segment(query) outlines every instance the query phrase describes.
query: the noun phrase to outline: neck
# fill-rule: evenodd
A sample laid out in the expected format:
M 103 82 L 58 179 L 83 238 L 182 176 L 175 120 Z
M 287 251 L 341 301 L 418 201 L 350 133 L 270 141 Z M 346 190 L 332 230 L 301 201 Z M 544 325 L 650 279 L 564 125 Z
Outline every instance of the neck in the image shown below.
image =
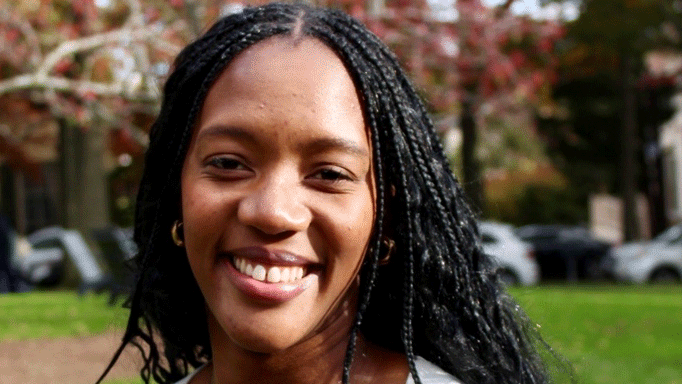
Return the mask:
M 209 313 L 209 327 L 211 334 L 211 339 L 213 358 L 212 368 L 214 380 L 213 384 L 236 384 L 262 382 L 277 384 L 311 384 L 336 383 L 340 382 L 345 355 L 349 340 L 352 319 L 348 312 L 330 320 L 319 332 L 297 344 L 282 350 L 265 353 L 250 351 L 235 344 L 222 330 L 215 320 Z
M 209 333 L 212 347 L 212 364 L 202 371 L 195 383 L 232 384 L 268 383 L 277 384 L 341 384 L 345 357 L 356 312 L 356 295 L 346 295 L 339 304 L 340 310 L 332 312 L 334 315 L 318 326 L 309 337 L 287 348 L 266 352 L 255 352 L 237 344 L 231 339 L 213 316 L 211 312 L 207 311 Z M 355 351 L 350 373 L 352 384 L 405 384 L 409 371 L 404 354 L 389 350 L 369 342 L 359 332 L 357 339 Z
M 237 348 L 225 348 L 224 354 L 216 353 L 224 348 L 214 348 L 213 361 L 203 372 L 197 383 L 224 384 L 270 383 L 277 384 L 341 384 L 343 365 L 349 338 L 349 334 L 340 332 L 325 339 L 319 335 L 305 342 L 278 353 L 265 354 L 252 352 Z M 405 384 L 409 371 L 405 356 L 401 353 L 388 350 L 366 341 L 362 334 L 358 334 L 356 349 L 351 370 L 351 382 L 355 384 Z

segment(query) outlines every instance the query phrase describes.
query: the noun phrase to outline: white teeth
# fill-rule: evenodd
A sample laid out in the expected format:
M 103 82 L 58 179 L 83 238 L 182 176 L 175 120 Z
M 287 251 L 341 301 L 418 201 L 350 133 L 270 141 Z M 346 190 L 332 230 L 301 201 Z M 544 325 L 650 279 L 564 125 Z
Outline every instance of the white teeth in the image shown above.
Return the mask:
M 282 282 L 286 283 L 290 281 L 290 275 L 291 269 L 289 268 L 281 268 L 280 273 L 280 282 Z
M 234 263 L 235 267 L 243 274 L 250 276 L 256 280 L 262 281 L 266 281 L 269 283 L 287 283 L 302 279 L 305 273 L 304 268 L 299 266 L 288 267 L 278 266 L 267 267 L 259 264 L 251 264 L 245 259 L 239 258 L 235 258 Z
M 262 265 L 256 265 L 253 270 L 253 274 L 252 277 L 257 280 L 259 281 L 263 281 L 265 280 L 267 271 L 266 270 Z
M 281 277 L 280 270 L 278 267 L 271 267 L 267 272 L 267 281 L 271 283 L 277 283 L 281 281 Z

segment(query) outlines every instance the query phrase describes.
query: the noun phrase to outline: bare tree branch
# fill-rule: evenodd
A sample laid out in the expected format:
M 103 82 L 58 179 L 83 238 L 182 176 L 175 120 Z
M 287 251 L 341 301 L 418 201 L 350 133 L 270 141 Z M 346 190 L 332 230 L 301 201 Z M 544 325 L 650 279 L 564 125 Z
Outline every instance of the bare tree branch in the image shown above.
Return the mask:
M 37 88 L 67 91 L 89 92 L 104 96 L 113 96 L 120 95 L 130 99 L 141 100 L 149 100 L 157 96 L 152 87 L 152 92 L 135 92 L 126 88 L 123 82 L 104 83 L 80 80 L 76 80 L 55 76 L 48 76 L 51 69 L 62 59 L 75 53 L 94 49 L 101 46 L 114 43 L 128 44 L 141 41 L 146 41 L 166 52 L 177 55 L 181 48 L 169 42 L 156 38 L 160 32 L 156 27 L 148 26 L 140 28 L 125 28 L 105 33 L 98 34 L 79 39 L 64 42 L 46 56 L 45 60 L 40 64 L 37 71 L 32 74 L 19 75 L 0 82 L 0 95 L 6 93 L 23 89 Z M 149 73 L 149 60 L 146 52 L 137 51 L 138 64 L 142 65 L 141 72 Z
M 503 4 L 498 7 L 495 13 L 495 17 L 499 18 L 508 13 L 511 6 L 515 1 L 516 0 L 506 0 Z
M 144 25 L 144 18 L 142 10 L 142 6 L 139 0 L 125 0 L 129 7 L 130 12 L 126 21 L 124 25 L 128 27 L 140 27 Z
M 174 57 L 181 52 L 182 48 L 180 45 L 174 44 L 166 40 L 160 39 L 152 39 L 148 42 L 158 50 L 166 53 L 173 57 Z
M 45 59 L 36 72 L 37 76 L 46 76 L 53 67 L 63 58 L 75 53 L 89 50 L 103 45 L 117 42 L 127 44 L 138 41 L 150 40 L 161 32 L 157 28 L 151 27 L 143 28 L 125 28 L 82 38 L 63 42 L 57 48 L 47 55 Z
M 137 92 L 127 87 L 125 82 L 105 83 L 81 80 L 76 80 L 53 76 L 41 76 L 38 74 L 26 74 L 16 76 L 7 80 L 0 81 L 0 95 L 26 89 L 41 89 L 59 91 L 66 91 L 84 94 L 90 93 L 101 96 L 120 96 L 129 100 L 144 101 L 153 101 L 158 99 L 158 94 L 146 91 Z
M 506 11 L 509 10 L 510 6 L 514 3 L 515 0 L 506 0 L 504 4 L 500 8 Z

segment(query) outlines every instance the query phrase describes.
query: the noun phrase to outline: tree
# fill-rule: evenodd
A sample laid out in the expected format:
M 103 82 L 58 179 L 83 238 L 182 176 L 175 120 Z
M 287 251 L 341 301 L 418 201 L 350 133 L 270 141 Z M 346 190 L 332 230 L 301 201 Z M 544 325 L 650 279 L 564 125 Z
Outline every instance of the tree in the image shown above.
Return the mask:
M 496 8 L 485 7 L 480 0 L 458 0 L 454 6 L 459 18 L 439 20 L 435 11 L 424 1 L 388 1 L 380 14 L 370 14 L 357 10 L 355 15 L 365 20 L 372 30 L 393 48 L 422 92 L 436 118 L 437 127 L 442 131 L 452 130 L 458 119 L 462 133 L 461 158 L 464 185 L 475 206 L 480 209 L 484 206 L 483 198 L 481 160 L 488 169 L 517 169 L 525 159 L 535 163 L 543 158 L 543 152 L 535 131 L 534 112 L 547 105 L 550 99 L 556 61 L 553 53 L 554 43 L 563 33 L 562 25 L 552 21 L 539 21 L 513 15 L 509 10 L 512 0 Z
M 148 125 L 159 106 L 160 86 L 173 58 L 185 44 L 194 39 L 207 22 L 215 18 L 228 2 L 162 1 L 123 0 L 29 1 L 9 0 L 0 7 L 0 108 L 11 112 L 21 107 L 32 118 L 24 121 L 7 113 L 0 117 L 0 148 L 12 167 L 16 186 L 21 189 L 26 172 L 45 183 L 47 164 L 60 164 L 51 169 L 52 173 L 60 168 L 66 180 L 57 180 L 64 200 L 51 205 L 63 207 L 61 224 L 89 229 L 109 224 L 106 172 L 102 165 L 107 159 L 106 142 L 117 138 L 126 141 L 141 153 L 146 145 Z M 18 200 L 16 207 L 26 207 L 25 194 L 18 190 L 14 195 Z M 35 229 L 22 222 L 22 214 L 15 214 L 20 231 Z
M 107 146 L 128 148 L 127 152 L 142 153 L 146 145 L 147 129 L 159 105 L 160 87 L 175 55 L 221 14 L 240 8 L 240 3 L 231 1 L 163 0 L 9 0 L 0 9 L 0 108 L 13 111 L 22 103 L 44 122 L 27 124 L 0 116 L 0 152 L 9 160 L 16 177 L 34 173 L 37 178 L 45 177 L 45 162 L 58 163 L 67 180 L 62 186 L 65 211 L 62 223 L 90 228 L 106 224 L 110 215 L 106 212 L 107 188 L 102 165 Z M 561 25 L 513 16 L 509 11 L 510 0 L 500 8 L 487 8 L 478 0 L 459 0 L 455 6 L 461 17 L 455 20 L 439 20 L 426 1 L 309 1 L 343 8 L 362 19 L 395 50 L 430 104 L 441 130 L 451 130 L 460 116 L 464 133 L 463 164 L 465 183 L 478 207 L 483 206 L 481 188 L 476 188 L 482 180 L 477 160 L 482 159 L 495 168 L 514 168 L 520 160 L 542 158 L 542 151 L 535 137 L 533 112 L 548 100 L 554 64 L 552 53 L 553 43 L 561 34 Z M 35 144 L 53 155 L 48 159 L 36 157 Z M 510 155 L 499 149 L 511 146 L 515 149 Z
M 645 52 L 655 47 L 669 46 L 675 38 L 679 42 L 679 29 L 675 27 L 675 22 L 679 23 L 679 9 L 672 5 L 678 0 L 588 0 L 580 2 L 580 17 L 568 25 L 566 38 L 561 43 L 563 50 L 561 58 L 560 79 L 555 96 L 561 102 L 566 113 L 551 123 L 542 125 L 546 137 L 552 137 L 551 152 L 573 184 L 580 187 L 583 195 L 596 191 L 619 191 L 624 201 L 624 238 L 629 239 L 639 237 L 638 221 L 635 204 L 635 196 L 643 182 L 640 162 L 642 157 L 642 124 L 638 123 L 637 112 L 644 100 L 637 95 L 643 95 L 646 80 L 643 76 L 642 60 Z

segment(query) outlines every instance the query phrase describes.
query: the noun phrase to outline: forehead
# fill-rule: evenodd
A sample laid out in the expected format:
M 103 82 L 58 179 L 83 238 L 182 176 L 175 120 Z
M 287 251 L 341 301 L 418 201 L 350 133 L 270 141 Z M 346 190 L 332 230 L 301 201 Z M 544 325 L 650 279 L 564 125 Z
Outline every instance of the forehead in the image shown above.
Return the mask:
M 362 110 L 354 83 L 340 58 L 327 46 L 317 39 L 307 38 L 297 40 L 287 36 L 274 36 L 257 43 L 238 54 L 226 68 L 211 89 L 207 98 L 222 98 L 226 95 L 248 97 L 282 96 L 292 98 L 292 102 L 308 102 L 307 108 L 334 107 Z
M 298 74 L 308 74 L 312 76 L 334 77 L 338 80 L 345 78 L 350 82 L 349 86 L 354 86 L 342 61 L 334 51 L 320 40 L 311 37 L 295 38 L 284 35 L 276 35 L 256 43 L 239 53 L 228 65 L 225 72 L 229 72 L 227 75 L 234 79 L 250 76 L 257 72 L 259 76 L 267 73 L 277 76 L 289 77 Z
M 224 124 L 226 119 L 233 123 L 252 125 L 271 125 L 274 121 L 281 127 L 294 125 L 301 129 L 331 133 L 344 131 L 363 141 L 369 141 L 369 134 L 366 128 L 361 104 L 354 84 L 344 64 L 334 51 L 317 39 L 307 38 L 296 40 L 287 36 L 275 36 L 257 43 L 238 54 L 226 67 L 211 87 L 199 116 L 198 128 Z M 351 133 L 341 127 L 357 127 Z

